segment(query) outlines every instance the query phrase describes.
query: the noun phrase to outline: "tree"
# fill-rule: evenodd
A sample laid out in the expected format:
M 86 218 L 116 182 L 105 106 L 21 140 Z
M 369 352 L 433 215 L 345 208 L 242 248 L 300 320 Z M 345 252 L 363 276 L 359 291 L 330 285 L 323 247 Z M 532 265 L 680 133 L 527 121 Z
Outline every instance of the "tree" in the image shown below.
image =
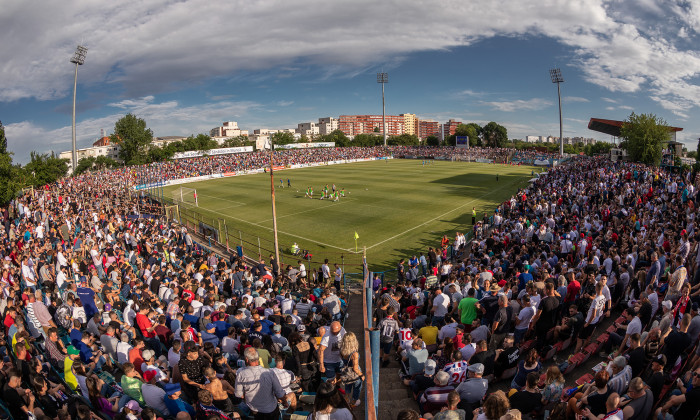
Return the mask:
M 625 140 L 624 144 L 632 161 L 655 165 L 659 166 L 662 156 L 662 148 L 670 140 L 670 132 L 667 123 L 661 118 L 653 114 L 642 114 L 638 115 L 633 112 L 624 122 L 621 128 L 621 137 Z
M 475 123 L 470 123 L 465 125 L 465 130 L 464 128 L 465 135 L 469 137 L 469 143 L 470 147 L 474 147 L 481 146 L 482 144 L 480 136 L 482 131 L 482 127 Z M 463 125 L 461 125 L 456 128 L 458 129 Z
M 295 139 L 293 134 L 289 132 L 277 132 L 272 135 L 271 138 L 273 145 L 283 145 L 290 144 L 295 142 Z
M 110 137 L 111 142 L 120 145 L 119 157 L 127 165 L 141 164 L 146 163 L 148 156 L 148 150 L 153 138 L 153 134 L 151 130 L 146 128 L 146 121 L 130 113 L 116 121 L 114 133 Z
M 61 159 L 52 152 L 51 154 L 40 154 L 32 151 L 30 155 L 30 162 L 25 165 L 24 170 L 29 184 L 36 187 L 52 183 L 65 176 L 68 170 L 68 159 Z
M 438 137 L 434 135 L 431 135 L 426 138 L 426 144 L 429 146 L 439 146 L 439 144 L 440 142 Z
M 599 141 L 594 144 L 585 146 L 584 151 L 588 156 L 592 156 L 604 154 L 609 154 L 611 147 L 612 149 L 612 144 L 605 142 L 601 142 Z
M 321 137 L 320 141 L 327 142 L 334 142 L 337 147 L 345 147 L 349 146 L 351 141 L 343 131 L 339 129 L 337 129 L 327 135 Z
M 223 144 L 223 147 L 239 147 L 244 146 L 245 142 L 249 139 L 247 138 L 249 137 L 240 135 L 240 136 L 235 137 L 226 139 Z
M 196 137 L 192 135 L 182 141 L 184 147 L 184 151 L 201 151 L 210 150 L 218 147 L 218 141 L 211 139 L 211 137 L 205 134 L 200 134 L 196 136 Z
M 383 145 L 383 137 L 371 134 L 359 134 L 354 137 L 352 142 L 352 146 L 363 147 L 368 147 L 380 145 Z
M 402 135 L 392 136 L 387 139 L 387 145 L 396 145 L 411 146 L 415 146 L 419 145 L 419 140 L 417 136 L 413 134 L 400 134 Z
M 7 152 L 7 140 L 5 134 L 4 126 L 3 126 L 1 120 L 0 123 L 0 154 L 6 154 Z
M 482 128 L 482 135 L 484 139 L 486 147 L 504 147 L 508 140 L 507 132 L 506 128 L 492 121 Z

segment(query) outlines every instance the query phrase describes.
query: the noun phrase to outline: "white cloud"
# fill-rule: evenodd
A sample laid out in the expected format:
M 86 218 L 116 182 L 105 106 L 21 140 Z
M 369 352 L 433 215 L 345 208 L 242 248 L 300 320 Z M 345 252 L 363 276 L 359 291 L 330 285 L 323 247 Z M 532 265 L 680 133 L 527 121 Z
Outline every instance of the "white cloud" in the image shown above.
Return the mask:
M 505 112 L 509 112 L 525 110 L 540 110 L 552 105 L 552 102 L 541 98 L 534 98 L 527 100 L 499 101 L 482 102 L 483 104 L 491 107 L 494 109 Z
M 683 103 L 700 106 L 696 76 L 700 73 L 700 51 L 676 46 L 676 41 L 695 37 L 700 27 L 700 1 L 696 0 L 542 0 L 538 1 L 518 0 L 451 2 L 448 7 L 436 7 L 435 3 L 413 0 L 330 2 L 319 0 L 284 2 L 276 0 L 213 2 L 205 0 L 131 0 L 109 3 L 80 0 L 37 4 L 20 0 L 6 0 L 0 10 L 0 24 L 13 41 L 0 44 L 0 56 L 4 58 L 0 83 L 0 101 L 32 97 L 43 100 L 61 98 L 70 93 L 73 68 L 68 61 L 77 43 L 84 42 L 90 48 L 85 65 L 80 68 L 80 83 L 88 85 L 116 85 L 125 87 L 126 97 L 146 96 L 219 77 L 229 78 L 244 71 L 254 75 L 258 70 L 278 69 L 279 77 L 317 67 L 325 77 L 352 77 L 378 64 L 397 65 L 405 55 L 416 51 L 445 50 L 495 36 L 548 36 L 572 48 L 575 54 L 571 63 L 579 68 L 586 80 L 614 92 L 650 91 L 650 95 L 663 99 L 662 106 Z
M 98 136 L 100 129 L 114 127 L 115 122 L 127 113 L 131 113 L 145 120 L 155 136 L 172 135 L 184 135 L 208 133 L 211 128 L 220 124 L 224 121 L 243 119 L 252 123 L 260 122 L 256 114 L 263 106 L 253 102 L 239 102 L 225 101 L 195 106 L 182 106 L 176 101 L 168 101 L 160 103 L 153 102 L 153 97 L 149 96 L 132 100 L 111 104 L 122 111 L 99 118 L 83 119 L 76 124 L 77 148 L 90 147 Z M 20 163 L 28 161 L 30 151 L 45 153 L 53 151 L 57 153 L 71 149 L 72 130 L 70 125 L 52 129 L 47 129 L 31 121 L 23 121 L 5 126 L 9 149 L 15 153 L 15 161 Z
M 591 101 L 588 99 L 583 97 L 567 96 L 563 98 L 563 102 L 573 103 L 578 102 L 586 103 Z
M 294 101 L 287 101 L 281 100 L 274 103 L 278 106 L 282 107 L 286 107 L 291 105 L 294 104 Z
M 605 97 L 601 97 L 602 100 L 609 103 L 617 103 L 617 100 L 611 98 Z

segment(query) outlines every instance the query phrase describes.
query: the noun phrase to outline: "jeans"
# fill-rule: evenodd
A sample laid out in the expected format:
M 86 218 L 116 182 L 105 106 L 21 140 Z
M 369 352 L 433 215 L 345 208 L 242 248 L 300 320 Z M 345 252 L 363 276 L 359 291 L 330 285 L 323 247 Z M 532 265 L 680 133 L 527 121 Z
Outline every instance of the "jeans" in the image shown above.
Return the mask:
M 132 398 L 125 394 L 123 394 L 120 398 L 118 404 L 119 410 L 123 409 L 123 408 L 128 402 L 132 400 Z
M 363 382 L 361 379 L 357 379 L 354 383 L 345 385 L 345 389 L 346 395 L 350 395 L 351 390 L 352 392 L 352 400 L 354 401 L 359 399 L 360 398 L 360 394 L 362 387 Z
M 514 332 L 514 346 L 517 346 L 520 342 L 527 332 L 528 330 L 527 328 L 523 329 L 518 329 L 516 328 Z
M 342 360 L 341 362 L 337 362 L 333 363 L 324 362 L 324 366 L 326 371 L 325 374 L 326 378 L 333 378 L 336 376 L 336 372 L 339 372 L 342 367 Z

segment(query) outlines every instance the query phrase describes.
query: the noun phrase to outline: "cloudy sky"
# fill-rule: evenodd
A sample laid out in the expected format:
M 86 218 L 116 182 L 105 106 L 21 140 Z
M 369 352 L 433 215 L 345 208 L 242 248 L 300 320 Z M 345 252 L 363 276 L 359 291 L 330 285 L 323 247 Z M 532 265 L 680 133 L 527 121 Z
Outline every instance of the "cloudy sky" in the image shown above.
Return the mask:
M 297 123 L 327 116 L 381 113 L 381 89 L 374 74 L 383 70 L 391 74 L 386 93 L 388 114 L 411 113 L 443 122 L 452 117 L 465 122 L 500 122 L 512 137 L 558 134 L 557 95 L 547 70 L 560 66 L 565 80 L 562 89 L 565 136 L 610 137 L 586 129 L 590 117 L 625 119 L 631 112 L 655 114 L 684 129 L 678 136 L 694 150 L 700 131 L 700 0 L 386 0 L 382 1 L 274 0 L 245 1 L 165 0 L 116 1 L 80 0 L 35 3 L 22 0 L 4 0 L 0 13 L 1 42 L 0 116 L 16 161 L 26 162 L 30 151 L 61 151 L 70 149 L 73 66 L 69 61 L 78 43 L 89 47 L 86 62 L 79 70 L 77 127 L 79 148 L 87 146 L 98 137 L 101 128 L 111 132 L 117 119 L 129 112 L 145 119 L 156 136 L 198 134 L 231 119 L 244 129 L 295 127 Z

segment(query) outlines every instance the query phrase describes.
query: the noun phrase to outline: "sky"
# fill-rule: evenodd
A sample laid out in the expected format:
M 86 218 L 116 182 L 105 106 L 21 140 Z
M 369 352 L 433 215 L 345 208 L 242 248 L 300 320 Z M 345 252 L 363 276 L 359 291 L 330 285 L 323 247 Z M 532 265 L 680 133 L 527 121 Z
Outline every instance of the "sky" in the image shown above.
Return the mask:
M 0 115 L 15 162 L 26 163 L 31 152 L 61 152 L 71 148 L 71 118 L 74 65 L 69 61 L 78 43 L 89 48 L 84 66 L 79 66 L 77 98 L 77 147 L 89 147 L 103 129 L 111 133 L 117 120 L 130 112 L 143 119 L 156 136 L 202 134 L 225 121 L 237 121 L 241 129 L 296 127 L 298 123 L 347 114 L 381 114 L 381 86 L 376 83 L 376 72 L 389 72 L 386 88 L 386 114 L 412 113 L 445 123 L 448 119 L 485 124 L 492 120 L 507 127 L 509 138 L 559 134 L 557 88 L 550 80 L 549 69 L 559 67 L 565 80 L 561 86 L 564 136 L 584 136 L 610 142 L 611 137 L 586 128 L 590 117 L 625 120 L 631 113 L 655 113 L 670 125 L 684 128 L 676 137 L 695 151 L 700 130 L 700 0 L 385 0 L 381 1 L 261 0 L 256 1 L 154 0 L 123 1 L 71 0 L 36 3 L 23 0 L 4 0 L 0 13 Z

